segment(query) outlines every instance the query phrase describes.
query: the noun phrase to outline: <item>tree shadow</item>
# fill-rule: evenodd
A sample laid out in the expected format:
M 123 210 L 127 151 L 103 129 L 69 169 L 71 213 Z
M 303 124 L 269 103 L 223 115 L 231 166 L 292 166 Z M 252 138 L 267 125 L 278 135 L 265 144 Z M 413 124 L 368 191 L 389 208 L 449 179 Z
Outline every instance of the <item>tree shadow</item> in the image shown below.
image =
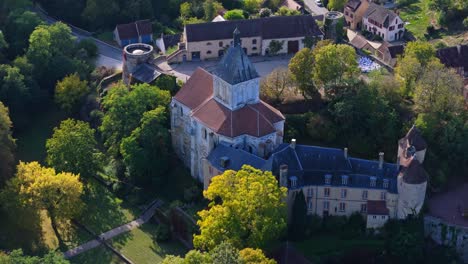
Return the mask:
M 154 243 L 150 248 L 153 252 L 163 258 L 167 255 L 174 255 L 183 256 L 186 252 L 186 251 L 182 244 L 175 240 L 163 241 L 158 241 L 157 226 L 156 224 L 147 223 L 140 227 L 142 231 L 149 235 Z

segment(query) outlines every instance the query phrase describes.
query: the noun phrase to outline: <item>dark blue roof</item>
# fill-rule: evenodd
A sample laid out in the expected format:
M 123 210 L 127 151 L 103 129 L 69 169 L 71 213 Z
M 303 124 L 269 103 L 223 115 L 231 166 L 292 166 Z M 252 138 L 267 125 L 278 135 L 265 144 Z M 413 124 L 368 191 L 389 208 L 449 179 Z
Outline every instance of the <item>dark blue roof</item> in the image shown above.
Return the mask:
M 256 168 L 266 170 L 265 165 L 267 161 L 257 156 L 243 150 L 234 148 L 224 144 L 225 143 L 221 143 L 215 148 L 211 151 L 207 158 L 211 165 L 218 169 L 219 171 L 230 170 L 240 170 L 243 165 L 249 165 Z M 221 158 L 226 157 L 229 159 L 225 168 L 221 167 Z
M 296 148 L 291 148 L 289 144 L 281 144 L 273 153 L 267 161 L 245 151 L 233 148 L 223 144 L 219 144 L 210 154 L 207 159 L 220 171 L 227 169 L 239 170 L 245 163 L 259 169 L 271 171 L 274 175 L 279 176 L 279 167 L 284 164 L 288 165 L 288 177 L 297 176 L 297 187 L 315 185 L 326 185 L 325 180 L 325 175 L 330 173 L 331 179 L 330 186 L 343 186 L 361 188 L 378 189 L 386 189 L 392 193 L 397 193 L 397 183 L 398 165 L 384 162 L 382 170 L 378 168 L 379 161 L 367 160 L 349 157 L 345 159 L 344 151 L 340 149 L 319 147 L 315 146 L 296 145 Z M 220 164 L 220 159 L 225 156 L 230 158 L 227 168 L 222 168 Z M 371 177 L 376 177 L 376 182 L 375 186 L 370 185 Z M 347 184 L 343 185 L 342 178 L 343 174 L 347 176 Z M 388 187 L 384 187 L 384 181 L 388 181 Z

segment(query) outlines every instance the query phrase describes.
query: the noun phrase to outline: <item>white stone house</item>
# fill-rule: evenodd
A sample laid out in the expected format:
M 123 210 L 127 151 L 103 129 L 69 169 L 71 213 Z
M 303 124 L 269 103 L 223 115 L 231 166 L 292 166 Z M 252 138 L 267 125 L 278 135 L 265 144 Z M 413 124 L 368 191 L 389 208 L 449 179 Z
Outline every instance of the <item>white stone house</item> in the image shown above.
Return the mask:
M 371 3 L 363 17 L 363 22 L 362 29 L 370 32 L 381 37 L 384 41 L 388 41 L 388 42 L 400 40 L 403 36 L 405 31 L 404 27 L 404 23 L 400 17 L 397 14 L 383 6 Z

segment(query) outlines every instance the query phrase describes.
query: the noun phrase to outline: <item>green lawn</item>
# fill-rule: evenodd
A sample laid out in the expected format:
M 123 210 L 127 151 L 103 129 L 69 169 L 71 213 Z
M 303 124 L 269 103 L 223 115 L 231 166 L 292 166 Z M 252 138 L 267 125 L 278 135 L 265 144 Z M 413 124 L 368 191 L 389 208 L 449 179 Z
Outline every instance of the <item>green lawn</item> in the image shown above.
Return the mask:
M 430 0 L 418 0 L 417 2 L 408 6 L 404 7 L 400 9 L 400 15 L 404 22 L 409 22 L 409 24 L 405 26 L 407 30 L 411 32 L 417 39 L 425 39 L 425 35 L 427 27 L 431 24 L 431 17 L 436 19 L 436 15 L 435 12 L 431 11 L 429 7 Z
M 95 263 L 104 264 L 121 264 L 125 263 L 119 259 L 114 253 L 102 245 L 98 247 L 90 250 L 81 254 L 70 259 L 71 264 L 97 264 Z
M 182 255 L 186 253 L 185 248 L 180 244 L 176 242 L 157 242 L 156 237 L 156 225 L 147 223 L 137 229 L 135 229 L 128 233 L 120 235 L 112 240 L 112 246 L 135 263 L 142 264 L 148 264 L 161 263 L 166 255 Z
M 24 161 L 44 161 L 46 154 L 45 144 L 47 139 L 51 137 L 53 133 L 53 128 L 59 125 L 62 120 L 66 118 L 66 114 L 55 106 L 50 106 L 48 109 L 35 115 L 30 118 L 30 121 L 26 128 L 14 135 L 17 140 L 17 159 Z
M 364 249 L 379 249 L 383 247 L 384 240 L 360 239 L 345 240 L 332 235 L 328 236 L 321 235 L 301 242 L 294 243 L 295 248 L 303 253 L 305 257 L 314 262 L 319 262 L 320 258 L 327 256 L 340 255 L 351 251 L 357 248 Z

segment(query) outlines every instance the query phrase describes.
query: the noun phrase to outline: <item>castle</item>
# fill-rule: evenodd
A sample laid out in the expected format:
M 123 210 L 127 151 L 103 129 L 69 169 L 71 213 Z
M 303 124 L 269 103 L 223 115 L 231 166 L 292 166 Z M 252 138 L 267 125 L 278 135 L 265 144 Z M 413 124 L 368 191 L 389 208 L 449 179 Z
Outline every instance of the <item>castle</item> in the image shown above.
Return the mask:
M 264 170 L 271 171 L 279 180 L 280 185 L 288 188 L 288 207 L 294 200 L 295 194 L 299 191 L 303 191 L 306 201 L 308 213 L 322 216 L 333 215 L 349 215 L 355 212 L 360 212 L 367 217 L 367 227 L 372 228 L 380 227 L 390 218 L 405 218 L 410 214 L 417 214 L 423 206 L 428 176 L 422 166 L 427 146 L 416 127 L 412 127 L 405 137 L 398 142 L 397 164 L 384 163 L 384 153 L 379 153 L 378 161 L 367 160 L 350 157 L 347 149 L 326 148 L 314 146 L 298 145 L 294 139 L 288 144 L 283 143 L 284 116 L 276 109 L 259 99 L 259 75 L 241 47 L 240 32 L 236 29 L 234 33 L 234 45 L 229 48 L 213 72 L 210 73 L 200 68 L 196 70 L 179 92 L 173 98 L 171 104 L 171 128 L 173 145 L 176 153 L 190 169 L 192 176 L 204 183 L 205 189 L 209 185 L 211 178 L 227 170 L 238 170 L 245 164 Z

